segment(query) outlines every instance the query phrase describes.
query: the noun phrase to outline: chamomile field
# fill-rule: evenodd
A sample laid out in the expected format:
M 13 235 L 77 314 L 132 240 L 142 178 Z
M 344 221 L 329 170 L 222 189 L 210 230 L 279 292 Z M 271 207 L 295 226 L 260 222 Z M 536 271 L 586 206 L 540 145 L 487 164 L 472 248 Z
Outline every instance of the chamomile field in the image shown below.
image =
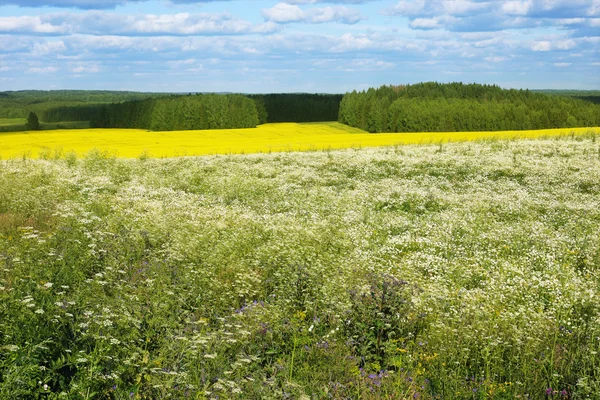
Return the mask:
M 223 129 L 192 131 L 168 131 L 162 132 L 133 129 L 77 129 L 42 131 L 0 133 L 0 157 L 9 158 L 18 157 L 55 158 L 71 152 L 81 157 L 94 149 L 107 152 L 118 157 L 170 157 L 204 155 L 282 152 L 388 146 L 408 144 L 424 144 L 493 139 L 532 138 L 599 133 L 600 128 L 572 128 L 520 131 L 472 132 L 386 133 L 374 135 L 336 122 L 327 123 L 271 123 L 248 129 Z
M 425 134 L 422 140 L 411 134 L 367 135 L 335 125 L 284 125 L 267 125 L 256 130 L 228 131 L 232 141 L 217 146 L 219 132 L 84 131 L 0 136 L 4 158 L 0 163 L 0 399 L 600 399 L 600 137 L 597 130 L 493 133 L 482 137 L 545 136 L 539 139 L 439 143 L 483 136 L 475 134 Z M 56 146 L 85 155 L 52 159 L 12 158 L 29 149 L 32 156 L 43 156 L 40 148 Z M 273 153 L 169 158 L 136 157 L 143 153 L 159 156 L 175 155 L 178 147 L 187 149 L 185 154 L 254 152 Z M 355 147 L 343 150 L 277 153 L 273 151 L 319 148 Z M 370 148 L 357 147 L 420 142 L 435 144 Z

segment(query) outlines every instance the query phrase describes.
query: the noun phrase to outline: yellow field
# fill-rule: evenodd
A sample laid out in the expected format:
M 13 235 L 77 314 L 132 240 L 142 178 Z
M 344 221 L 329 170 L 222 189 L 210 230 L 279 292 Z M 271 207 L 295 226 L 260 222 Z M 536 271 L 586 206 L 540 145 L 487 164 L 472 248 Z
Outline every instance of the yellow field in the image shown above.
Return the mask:
M 158 132 L 133 129 L 94 129 L 60 130 L 37 132 L 17 132 L 0 134 L 0 157 L 9 158 L 26 156 L 34 158 L 51 156 L 73 152 L 81 156 L 93 149 L 106 151 L 119 157 L 136 157 L 143 155 L 154 157 L 164 157 L 219 154 L 301 151 L 366 147 L 390 146 L 408 144 L 422 144 L 490 139 L 535 138 L 550 136 L 593 133 L 600 134 L 600 128 L 578 128 L 525 131 L 424 133 L 400 133 L 372 134 L 334 122 L 327 123 L 289 123 L 267 124 L 251 129 Z

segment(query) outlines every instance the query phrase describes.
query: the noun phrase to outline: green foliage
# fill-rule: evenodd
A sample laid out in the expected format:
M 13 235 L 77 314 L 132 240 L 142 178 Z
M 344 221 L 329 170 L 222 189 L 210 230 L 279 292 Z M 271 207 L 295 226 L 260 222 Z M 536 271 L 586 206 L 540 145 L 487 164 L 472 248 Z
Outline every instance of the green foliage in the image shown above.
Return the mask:
M 337 121 L 339 108 L 342 95 L 290 93 L 288 94 L 277 94 L 255 95 L 249 96 L 265 105 L 266 117 L 265 122 L 275 123 L 276 122 L 310 122 Z
M 90 123 L 91 127 L 104 128 L 139 128 L 160 131 L 207 129 L 247 128 L 256 127 L 259 122 L 258 112 L 254 101 L 242 95 L 197 94 L 199 95 L 173 96 L 114 104 L 97 108 L 95 114 Z
M 264 124 L 268 122 L 268 113 L 263 99 L 259 97 L 255 97 L 254 99 L 259 121 L 259 124 Z
M 504 90 L 496 86 L 457 83 L 443 84 L 430 82 L 400 87 L 386 86 L 361 92 L 346 93 L 340 105 L 339 121 L 345 124 L 372 132 L 402 132 L 475 131 L 520 130 L 594 126 L 600 125 L 600 106 L 572 98 L 546 95 L 520 90 Z
M 139 128 L 161 130 L 196 129 L 217 129 L 231 127 L 251 127 L 270 122 L 303 122 L 336 121 L 342 95 L 298 94 L 277 94 L 245 96 L 241 95 L 220 95 L 216 94 L 178 95 L 120 92 L 57 92 L 31 92 L 26 95 L 7 92 L 4 98 L 23 102 L 23 106 L 27 104 L 36 104 L 43 121 L 54 123 L 68 121 L 90 121 L 90 126 L 98 128 L 118 127 L 123 128 Z M 0 116 L 2 116 L 2 96 L 0 96 Z M 254 101 L 254 107 L 247 101 L 246 96 Z M 6 114 L 19 114 L 20 112 L 6 112 Z
M 533 92 L 561 96 L 567 96 L 582 100 L 596 104 L 600 104 L 600 90 L 533 90 Z
M 28 130 L 39 130 L 40 128 L 40 124 L 37 116 L 34 112 L 30 112 L 27 119 L 26 128 Z
M 360 289 L 351 291 L 350 296 L 352 307 L 348 314 L 345 329 L 355 351 L 362 361 L 363 366 L 376 365 L 376 370 L 393 368 L 388 348 L 405 348 L 415 343 L 418 335 L 423 328 L 422 323 L 424 315 L 415 315 L 415 310 L 412 299 L 417 289 L 405 282 L 390 275 L 371 275 L 368 280 L 369 286 L 365 292 Z
M 89 105 L 107 104 L 162 96 L 166 94 L 154 93 L 146 93 L 119 91 L 100 91 L 68 90 L 32 91 L 16 91 L 0 92 L 0 118 L 26 118 L 29 112 L 33 110 L 43 122 L 89 121 Z M 67 112 L 66 109 L 74 109 Z M 60 112 L 54 111 L 59 108 Z

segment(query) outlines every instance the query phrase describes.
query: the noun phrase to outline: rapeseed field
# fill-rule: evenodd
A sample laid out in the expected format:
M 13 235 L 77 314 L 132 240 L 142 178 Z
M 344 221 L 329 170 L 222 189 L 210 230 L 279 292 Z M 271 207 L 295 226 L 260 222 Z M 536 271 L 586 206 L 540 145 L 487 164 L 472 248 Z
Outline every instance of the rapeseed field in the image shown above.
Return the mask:
M 220 154 L 237 154 L 302 151 L 389 146 L 409 144 L 425 144 L 493 139 L 534 138 L 600 132 L 600 128 L 575 128 L 525 131 L 477 132 L 436 132 L 371 134 L 336 122 L 327 123 L 277 123 L 261 125 L 252 129 L 242 129 L 158 132 L 135 129 L 97 129 L 57 130 L 41 132 L 21 132 L 0 134 L 0 157 L 9 158 L 25 156 L 35 158 L 48 158 L 74 152 L 78 156 L 86 155 L 94 148 L 118 157 L 133 158 L 141 156 L 156 157 L 169 157 Z

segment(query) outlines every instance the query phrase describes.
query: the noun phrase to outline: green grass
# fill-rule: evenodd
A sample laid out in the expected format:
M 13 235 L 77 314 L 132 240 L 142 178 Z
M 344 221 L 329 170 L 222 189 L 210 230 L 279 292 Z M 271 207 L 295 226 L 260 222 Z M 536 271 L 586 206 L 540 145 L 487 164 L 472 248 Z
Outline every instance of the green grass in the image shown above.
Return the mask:
M 24 126 L 27 122 L 25 118 L 0 118 L 0 127 L 13 126 Z
M 316 399 L 596 399 L 600 398 L 600 203 L 600 142 L 595 134 L 539 140 L 497 141 L 312 152 L 153 159 L 118 159 L 99 152 L 53 160 L 16 159 L 0 161 L 0 399 L 159 399 L 163 398 Z
M 40 122 L 40 126 L 41 130 L 73 129 L 85 129 L 89 128 L 89 121 L 66 121 L 64 122 L 56 123 Z M 26 119 L 14 118 L 0 118 L 0 132 L 18 132 L 26 130 Z

